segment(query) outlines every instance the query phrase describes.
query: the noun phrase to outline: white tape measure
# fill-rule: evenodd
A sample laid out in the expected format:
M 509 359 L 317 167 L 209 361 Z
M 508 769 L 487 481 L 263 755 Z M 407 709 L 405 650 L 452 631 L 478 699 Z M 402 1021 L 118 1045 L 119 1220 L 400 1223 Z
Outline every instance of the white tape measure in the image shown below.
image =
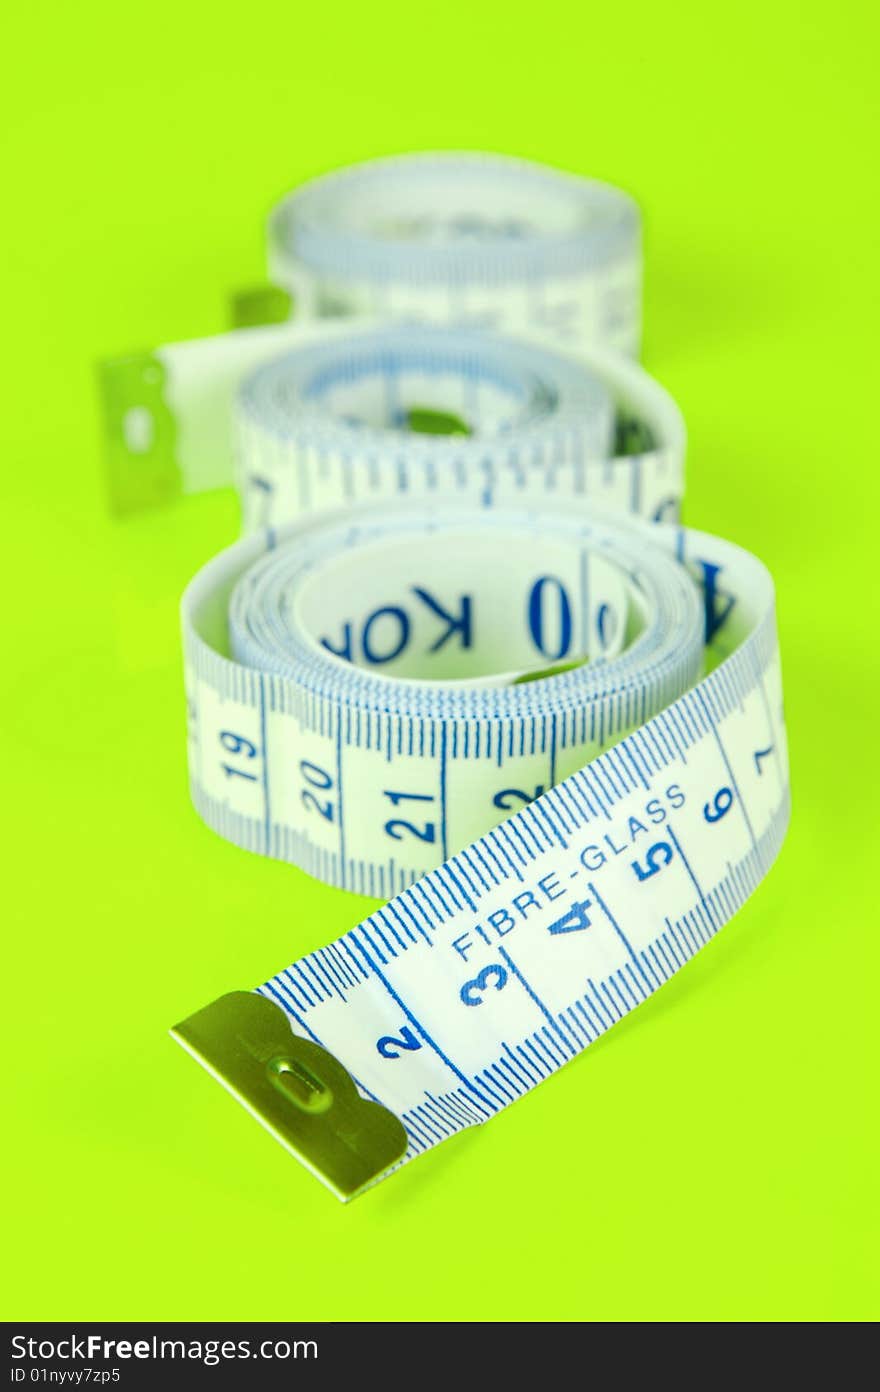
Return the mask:
M 282 288 L 248 292 L 236 298 L 236 332 L 213 338 L 164 345 L 101 363 L 99 376 L 105 423 L 106 476 L 111 507 L 120 514 L 232 483 L 231 401 L 244 374 L 268 357 L 347 330 L 355 317 L 369 322 L 408 321 L 494 331 L 580 352 L 594 344 L 636 356 L 640 337 L 641 301 L 640 217 L 633 200 L 607 185 L 516 159 L 478 154 L 433 154 L 367 162 L 312 181 L 290 195 L 270 217 L 269 270 Z M 293 310 L 296 322 L 280 326 Z
M 293 293 L 297 316 L 369 314 L 399 320 L 454 324 L 516 334 L 548 336 L 570 346 L 594 343 L 636 356 L 639 350 L 641 306 L 641 239 L 639 209 L 629 197 L 611 186 L 519 159 L 475 153 L 410 154 L 364 163 L 312 180 L 289 195 L 270 216 L 268 242 L 269 276 Z
M 697 533 L 618 520 L 571 501 L 522 509 L 400 505 L 311 518 L 248 538 L 209 563 L 183 600 L 191 785 L 200 814 L 220 833 L 251 850 L 291 860 L 328 881 L 392 900 L 339 941 L 304 958 L 259 989 L 223 998 L 176 1027 L 175 1034 L 264 1124 L 344 1199 L 454 1132 L 491 1116 L 577 1053 L 655 990 L 723 926 L 766 872 L 784 835 L 788 813 L 788 773 L 772 584 L 760 562 L 730 544 Z
M 531 344 L 437 328 L 388 327 L 311 344 L 261 366 L 242 386 L 237 400 L 238 481 L 245 531 L 340 505 L 397 498 L 465 498 L 485 506 L 576 494 L 656 520 L 676 518 L 683 485 L 684 430 L 677 409 L 639 367 L 600 352 L 579 360 Z
M 680 412 L 666 392 L 633 361 L 594 347 L 566 353 L 539 343 L 439 327 L 345 323 L 238 330 L 218 338 L 164 346 L 153 354 L 103 364 L 103 379 L 111 491 L 120 510 L 238 482 L 245 530 L 283 523 L 305 512 L 399 496 L 458 497 L 484 503 L 574 494 L 655 520 L 675 521 L 683 489 L 685 430 Z

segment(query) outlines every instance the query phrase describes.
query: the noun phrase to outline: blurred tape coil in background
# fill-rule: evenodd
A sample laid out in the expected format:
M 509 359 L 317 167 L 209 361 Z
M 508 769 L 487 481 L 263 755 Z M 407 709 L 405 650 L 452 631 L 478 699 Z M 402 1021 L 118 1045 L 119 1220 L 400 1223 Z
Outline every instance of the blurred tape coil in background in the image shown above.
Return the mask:
M 591 348 L 607 350 L 611 378 L 626 377 L 626 364 L 614 368 L 615 356 L 637 354 L 641 319 L 641 251 L 639 210 L 628 196 L 607 185 L 508 157 L 449 153 L 371 161 L 314 180 L 287 197 L 269 218 L 268 257 L 274 284 L 235 296 L 233 315 L 237 330 L 219 337 L 166 345 L 101 364 L 100 379 L 105 425 L 108 488 L 112 508 L 122 514 L 228 484 L 233 478 L 231 416 L 238 385 L 250 371 L 274 356 L 351 330 L 353 320 L 447 325 L 463 331 L 483 330 L 530 340 L 580 356 Z M 683 461 L 683 432 L 679 424 L 657 445 Z M 636 455 L 650 448 L 639 435 L 618 443 L 614 453 Z

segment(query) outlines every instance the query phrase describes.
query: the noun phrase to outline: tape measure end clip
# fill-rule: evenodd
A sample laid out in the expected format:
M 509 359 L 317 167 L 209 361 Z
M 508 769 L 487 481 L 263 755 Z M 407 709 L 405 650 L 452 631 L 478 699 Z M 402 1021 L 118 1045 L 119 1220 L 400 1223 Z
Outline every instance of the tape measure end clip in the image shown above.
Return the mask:
M 345 1203 L 365 1190 L 403 1158 L 409 1140 L 399 1118 L 379 1103 L 363 1099 L 349 1073 L 333 1055 L 313 1041 L 294 1034 L 284 1009 L 261 994 L 242 991 L 228 993 L 172 1028 L 171 1035 L 281 1142 L 296 1158 Z
M 108 504 L 112 513 L 119 516 L 166 504 L 182 493 L 182 477 L 178 456 L 177 423 L 173 409 L 167 397 L 167 370 L 158 354 L 143 352 L 103 361 L 98 364 L 98 381 L 103 411 L 105 469 Z

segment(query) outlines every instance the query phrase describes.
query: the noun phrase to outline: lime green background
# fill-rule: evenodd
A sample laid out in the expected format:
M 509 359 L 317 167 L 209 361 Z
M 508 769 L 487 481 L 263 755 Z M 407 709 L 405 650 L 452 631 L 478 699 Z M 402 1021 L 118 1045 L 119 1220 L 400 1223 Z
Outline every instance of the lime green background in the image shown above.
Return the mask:
M 876 112 L 870 108 L 876 38 L 862 4 L 618 5 L 337 5 L 189 3 L 22 7 L 16 13 L 4 93 L 3 297 L 4 697 L 2 756 L 6 834 L 4 1003 L 8 1317 L 696 1320 L 861 1320 L 876 1316 L 876 777 L 871 751 L 877 673 L 876 611 L 869 598 L 876 541 Z M 639 196 L 646 217 L 646 362 L 683 405 L 691 434 L 687 520 L 737 539 L 769 562 L 778 583 L 794 786 L 794 823 L 779 864 L 751 903 L 697 961 L 591 1051 L 487 1127 L 465 1135 L 344 1209 L 166 1038 L 167 1026 L 225 989 L 249 986 L 361 918 L 367 903 L 226 845 L 199 822 L 187 799 L 176 605 L 184 581 L 237 530 L 232 498 L 215 494 L 120 523 L 104 515 L 94 358 L 224 328 L 228 292 L 262 277 L 262 215 L 292 183 L 337 164 L 398 149 L 458 146 L 515 152 L 616 181 Z

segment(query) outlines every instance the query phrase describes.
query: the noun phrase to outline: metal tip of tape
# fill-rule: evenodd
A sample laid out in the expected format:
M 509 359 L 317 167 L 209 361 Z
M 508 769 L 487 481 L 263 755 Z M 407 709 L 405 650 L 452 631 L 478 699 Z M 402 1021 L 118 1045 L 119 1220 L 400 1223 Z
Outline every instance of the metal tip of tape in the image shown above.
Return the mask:
M 240 991 L 225 995 L 172 1028 L 171 1035 L 265 1126 L 290 1152 L 344 1202 L 356 1197 L 401 1160 L 408 1145 L 407 1132 L 398 1117 L 378 1103 L 364 1100 L 343 1064 L 321 1046 L 293 1034 L 285 1011 L 262 995 Z
M 181 477 L 177 454 L 177 428 L 174 415 L 166 399 L 166 370 L 159 357 L 149 351 L 103 361 L 98 366 L 99 385 L 105 412 L 105 454 L 108 500 L 112 513 L 124 515 L 169 502 L 181 493 Z

